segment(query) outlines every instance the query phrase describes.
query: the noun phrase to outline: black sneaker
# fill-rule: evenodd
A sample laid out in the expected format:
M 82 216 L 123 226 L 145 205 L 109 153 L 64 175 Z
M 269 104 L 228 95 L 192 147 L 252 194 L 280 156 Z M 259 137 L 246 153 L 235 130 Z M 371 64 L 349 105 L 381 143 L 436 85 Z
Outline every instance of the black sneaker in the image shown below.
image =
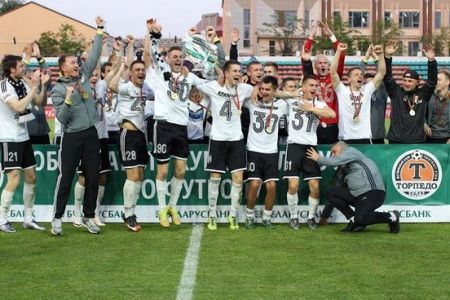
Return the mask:
M 138 232 L 141 228 L 141 226 L 137 223 L 136 216 L 134 215 L 130 216 L 126 218 L 125 217 L 123 213 L 122 216 L 122 217 L 125 223 L 126 227 L 130 230 L 134 232 Z
M 345 228 L 340 231 L 343 232 L 351 232 L 353 229 L 357 227 L 357 226 L 351 219 Z
M 365 231 L 363 230 L 367 227 L 364 225 L 357 225 L 355 224 L 354 228 L 350 231 L 354 233 L 357 232 Z
M 307 219 L 307 224 L 310 229 L 313 230 L 317 229 L 318 227 L 317 222 L 316 224 L 315 218 L 310 218 L 312 219 Z
M 299 230 L 299 219 L 297 218 L 291 218 L 290 220 L 290 224 L 289 224 L 291 229 L 295 230 Z
M 393 211 L 391 211 L 395 214 L 396 218 L 396 221 L 391 221 L 389 224 L 389 231 L 391 234 L 395 234 L 399 233 L 400 229 L 400 215 L 399 211 L 395 210 Z

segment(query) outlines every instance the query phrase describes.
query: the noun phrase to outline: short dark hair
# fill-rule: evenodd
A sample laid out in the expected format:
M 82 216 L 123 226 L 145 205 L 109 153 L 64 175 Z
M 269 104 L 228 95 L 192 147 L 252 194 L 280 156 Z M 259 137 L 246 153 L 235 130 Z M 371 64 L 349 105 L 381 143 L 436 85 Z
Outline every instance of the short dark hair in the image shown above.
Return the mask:
M 256 60 L 252 61 L 247 65 L 247 70 L 249 70 L 251 66 L 256 65 L 262 65 L 262 63 Z
M 295 78 L 291 77 L 287 77 L 282 80 L 282 84 L 281 85 L 283 89 L 287 83 L 287 82 L 292 81 L 297 81 Z
M 107 66 L 112 67 L 112 63 L 110 62 L 106 62 L 102 64 L 101 67 L 101 73 L 105 73 L 106 69 Z
M 277 63 L 275 62 L 269 61 L 271 62 L 266 62 L 264 65 L 264 67 L 274 67 L 277 72 L 278 72 L 279 68 Z
M 308 75 L 304 76 L 302 81 L 303 83 L 309 80 L 313 80 L 317 81 L 318 80 L 315 76 L 311 75 Z
M 6 55 L 3 59 L 1 63 L 2 67 L 3 75 L 6 76 L 10 76 L 11 74 L 11 68 L 16 68 L 17 64 L 17 63 L 22 61 L 22 57 L 14 55 Z
M 349 69 L 347 73 L 347 76 L 350 77 L 351 73 L 356 70 L 360 70 L 362 73 L 362 69 L 359 67 L 353 67 Z
M 142 60 L 136 59 L 138 60 L 134 60 L 130 65 L 130 71 L 133 69 L 134 65 L 139 64 L 143 64 L 145 67 L 145 64 L 143 60 Z
M 278 80 L 273 76 L 265 76 L 264 78 L 263 76 L 262 83 L 267 84 L 271 84 L 276 90 L 278 87 Z
M 168 55 L 173 51 L 177 51 L 175 50 L 180 51 L 182 52 L 182 48 L 178 46 L 172 46 L 172 48 L 171 46 L 167 52 L 167 56 Z
M 226 61 L 223 67 L 223 70 L 224 72 L 229 70 L 232 65 L 237 65 L 241 66 L 241 63 L 239 61 L 235 60 L 230 60 Z

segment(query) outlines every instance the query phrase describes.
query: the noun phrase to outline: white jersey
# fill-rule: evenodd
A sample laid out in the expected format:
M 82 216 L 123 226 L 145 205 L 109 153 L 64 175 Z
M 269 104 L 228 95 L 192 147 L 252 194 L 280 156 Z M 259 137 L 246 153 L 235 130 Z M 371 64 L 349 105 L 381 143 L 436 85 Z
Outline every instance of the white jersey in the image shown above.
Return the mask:
M 248 107 L 250 114 L 250 125 L 247 142 L 247 149 L 250 151 L 262 153 L 278 153 L 278 136 L 279 122 L 282 116 L 288 114 L 288 104 L 283 100 L 279 100 L 275 99 L 273 102 L 265 103 L 261 102 L 255 103 L 248 101 L 246 103 L 246 107 Z
M 319 108 L 326 108 L 327 104 L 323 101 L 316 98 L 317 99 L 312 100 L 300 99 L 288 99 L 287 101 L 289 106 L 288 135 L 288 143 L 293 143 L 303 145 L 308 145 L 317 146 L 317 128 L 319 124 L 319 117 L 315 114 L 311 112 L 306 112 L 298 110 L 298 107 L 300 104 L 307 103 L 311 104 Z
M 163 73 L 157 72 L 151 67 L 147 71 L 146 82 L 154 92 L 155 97 L 154 112 L 154 120 L 164 120 L 170 123 L 186 126 L 188 123 L 188 108 L 187 101 L 190 90 L 193 85 L 199 85 L 206 82 L 190 72 L 186 78 L 180 74 L 173 74 L 169 80 L 165 80 Z
M 188 140 L 200 140 L 205 137 L 204 122 L 206 118 L 207 114 L 207 109 L 209 102 L 208 100 L 202 100 L 200 105 L 188 99 L 189 118 L 188 125 L 187 123 Z
M 213 120 L 210 135 L 210 139 L 217 141 L 237 141 L 243 139 L 243 135 L 241 127 L 241 121 L 242 105 L 245 100 L 250 98 L 254 88 L 251 85 L 240 83 L 234 88 L 229 88 L 225 86 L 221 86 L 217 81 L 212 81 L 196 87 L 210 97 L 210 105 L 209 105 Z
M 107 139 L 108 137 L 108 133 L 106 125 L 105 106 L 106 103 L 108 102 L 107 97 L 107 92 L 108 88 L 107 83 L 103 80 L 101 80 L 96 83 L 95 92 L 96 90 L 96 100 L 95 98 L 96 104 L 96 110 L 97 112 L 99 117 L 99 121 L 96 126 L 97 132 L 100 140 L 101 139 Z
M 355 139 L 368 139 L 372 137 L 371 132 L 371 113 L 370 109 L 371 105 L 371 98 L 375 88 L 374 84 L 371 80 L 370 82 L 362 86 L 361 90 L 357 92 L 353 92 L 353 98 L 359 97 L 361 98 L 359 118 L 354 119 L 355 113 L 355 105 L 358 107 L 358 103 L 355 104 L 351 98 L 351 94 L 350 87 L 345 85 L 341 82 L 335 90 L 338 98 L 339 112 L 339 138 L 344 140 Z
M 61 137 L 62 135 L 62 125 L 59 120 L 55 117 L 54 120 L 54 132 L 55 130 L 54 135 L 56 137 Z
M 13 86 L 10 84 L 6 78 L 0 81 L 0 142 L 22 142 L 30 139 L 26 125 L 27 122 L 24 122 L 19 119 L 20 114 L 15 111 L 8 105 L 8 101 L 15 99 L 20 100 Z M 29 86 L 24 82 L 25 87 L 28 95 L 30 91 Z
M 148 85 L 144 83 L 142 88 L 136 86 L 130 81 L 125 81 L 122 79 L 118 85 L 117 108 L 116 107 L 117 117 L 117 124 L 120 126 L 124 120 L 126 120 L 134 124 L 136 128 L 145 133 L 144 110 L 145 105 L 147 100 L 151 98 L 151 90 Z

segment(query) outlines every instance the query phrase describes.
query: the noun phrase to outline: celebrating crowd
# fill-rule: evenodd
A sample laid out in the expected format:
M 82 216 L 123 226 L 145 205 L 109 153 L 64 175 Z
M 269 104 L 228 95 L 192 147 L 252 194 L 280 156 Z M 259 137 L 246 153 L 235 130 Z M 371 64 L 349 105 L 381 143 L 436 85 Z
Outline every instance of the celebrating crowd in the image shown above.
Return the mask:
M 60 75 L 51 92 L 52 101 L 56 111 L 55 142 L 60 145 L 58 166 L 59 172 L 55 190 L 53 218 L 50 231 L 54 236 L 63 234 L 62 221 L 76 172 L 74 226 L 87 228 L 90 233 L 98 234 L 104 225 L 98 211 L 103 199 L 109 169 L 108 144 L 116 144 L 126 176 L 123 188 L 123 220 L 129 230 L 136 232 L 140 230 L 135 211 L 144 178 L 144 171 L 149 162 L 148 143 L 152 144 L 152 156 L 157 160 L 156 183 L 159 221 L 162 227 L 181 224 L 177 204 L 183 185 L 190 143 L 208 143 L 208 159 L 206 169 L 210 174 L 208 185 L 209 218 L 207 228 L 217 231 L 217 203 L 222 175 L 230 171 L 232 182 L 230 196 L 231 202 L 228 218 L 230 230 L 237 230 L 241 198 L 247 199 L 245 228 L 255 228 L 255 205 L 263 183 L 266 189 L 262 225 L 269 229 L 275 228 L 271 221 L 278 178 L 278 144 L 287 144 L 283 174 L 288 186 L 286 197 L 290 218 L 289 227 L 299 230 L 298 192 L 302 179 L 309 187 L 307 226 L 313 230 L 326 223 L 334 207 L 340 210 L 349 221 L 344 231 L 352 232 L 361 231 L 369 224 L 387 223 L 392 234 L 400 231 L 399 211 L 375 212 L 383 204 L 386 194 L 383 180 L 375 163 L 350 145 L 354 144 L 393 143 L 450 143 L 450 71 L 438 68 L 433 49 L 425 46 L 423 51 L 428 61 L 428 80 L 420 87 L 420 75 L 411 69 L 406 71 L 399 85 L 392 76 L 392 56 L 396 50 L 396 43 L 370 46 L 358 67 L 347 71 L 348 85 L 343 82 L 345 55 L 348 45 L 339 42 L 325 23 L 317 22 L 305 43 L 301 54 L 302 80 L 279 77 L 277 63 L 252 61 L 243 73 L 238 57 L 239 32 L 233 29 L 229 60 L 225 58 L 224 49 L 212 26 L 203 34 L 190 29 L 183 48 L 174 46 L 164 53 L 160 49 L 163 28 L 153 19 L 146 21 L 148 32 L 143 49 L 135 52 L 133 36 L 115 40 L 112 55 L 101 65 L 100 58 L 104 33 L 104 20 L 97 16 L 97 33 L 88 52 L 80 59 L 70 54 L 61 56 L 58 60 Z M 0 230 L 7 233 L 16 231 L 8 219 L 12 199 L 19 185 L 22 169 L 25 179 L 23 192 L 24 210 L 23 228 L 45 230 L 33 218 L 36 179 L 35 162 L 32 144 L 49 144 L 48 129 L 44 113 L 50 76 L 37 44 L 33 43 L 25 48 L 25 56 L 5 55 L 2 61 L 3 78 L 0 83 L 0 139 L 2 151 L 1 167 L 8 180 L 1 193 Z M 338 184 L 326 191 L 327 205 L 317 223 L 321 174 L 320 165 L 337 166 L 336 176 Z M 324 55 L 317 55 L 311 60 L 313 39 L 319 26 L 329 36 L 336 53 L 332 62 Z M 318 144 L 331 144 L 332 157 L 323 157 L 315 150 Z M 389 97 L 391 108 L 391 123 L 387 136 L 385 130 L 385 112 Z M 365 72 L 370 57 L 376 62 L 376 73 Z M 28 67 L 31 56 L 38 60 L 40 68 L 35 70 Z

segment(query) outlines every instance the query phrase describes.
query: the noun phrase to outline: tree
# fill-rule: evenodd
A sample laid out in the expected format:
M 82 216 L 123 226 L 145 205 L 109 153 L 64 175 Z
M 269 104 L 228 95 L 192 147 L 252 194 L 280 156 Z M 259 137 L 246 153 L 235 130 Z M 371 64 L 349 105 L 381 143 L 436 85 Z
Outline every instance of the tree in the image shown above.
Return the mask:
M 68 24 L 62 24 L 59 29 L 58 33 L 56 33 L 49 31 L 42 33 L 38 41 L 41 51 L 42 56 L 58 56 L 62 54 L 67 54 L 76 55 L 82 52 L 86 47 L 86 42 L 85 38 L 81 34 L 77 34 L 73 26 Z
M 383 21 L 378 21 L 375 25 L 375 29 L 374 36 L 372 40 L 374 45 L 378 44 L 382 44 L 384 47 L 388 43 L 393 41 L 397 43 L 399 46 L 394 54 L 401 56 L 404 49 L 401 39 L 403 32 L 400 28 L 399 24 L 391 21 L 387 23 Z
M 326 21 L 330 28 L 333 32 L 337 39 L 341 42 L 346 43 L 349 47 L 346 53 L 352 56 L 359 48 L 359 39 L 361 38 L 361 34 L 358 30 L 350 29 L 348 22 L 343 22 L 342 18 L 339 13 L 333 18 Z M 314 39 L 314 49 L 316 53 L 321 53 L 325 50 L 333 49 L 333 45 L 328 36 L 319 36 Z
M 280 54 L 283 56 L 291 56 L 295 55 L 296 51 L 299 50 L 298 40 L 302 35 L 305 36 L 305 27 L 304 20 L 296 17 L 290 16 L 286 16 L 282 10 L 277 14 L 272 16 L 274 21 L 271 23 L 263 23 L 264 28 L 257 29 L 256 34 L 258 36 L 258 40 L 266 36 L 270 36 L 276 43 L 275 54 Z
M 441 27 L 440 32 L 436 33 L 432 36 L 426 36 L 422 37 L 421 42 L 425 45 L 431 45 L 433 48 L 435 52 L 436 56 L 444 56 L 445 54 L 445 50 L 446 46 L 450 41 L 450 30 L 445 27 Z
M 2 14 L 14 9 L 15 9 L 24 5 L 24 1 L 22 0 L 0 0 L 0 14 Z

